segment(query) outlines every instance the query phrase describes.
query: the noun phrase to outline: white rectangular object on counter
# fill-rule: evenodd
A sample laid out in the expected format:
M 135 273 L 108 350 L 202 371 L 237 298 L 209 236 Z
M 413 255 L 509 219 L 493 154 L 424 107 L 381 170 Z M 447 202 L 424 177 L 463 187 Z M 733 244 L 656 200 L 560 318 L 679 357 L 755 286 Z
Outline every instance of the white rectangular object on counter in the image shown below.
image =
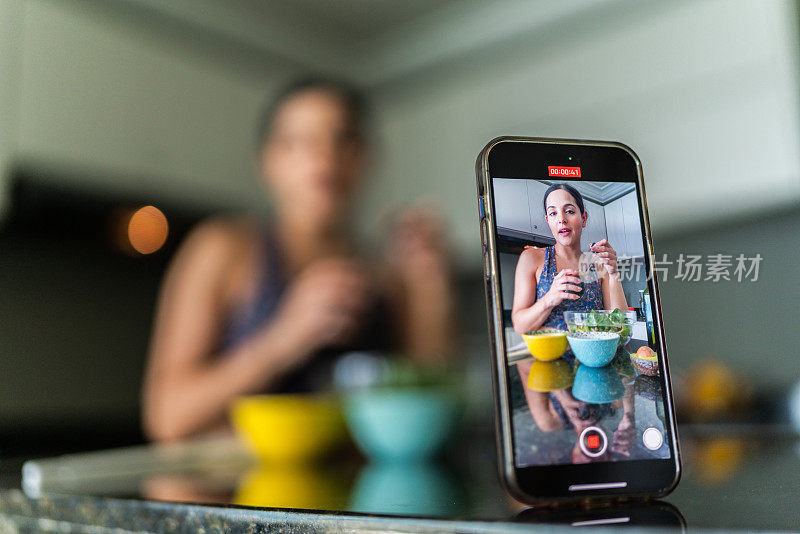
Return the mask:
M 646 322 L 642 321 L 636 321 L 632 326 L 632 338 L 643 341 L 647 341 L 647 333 Z

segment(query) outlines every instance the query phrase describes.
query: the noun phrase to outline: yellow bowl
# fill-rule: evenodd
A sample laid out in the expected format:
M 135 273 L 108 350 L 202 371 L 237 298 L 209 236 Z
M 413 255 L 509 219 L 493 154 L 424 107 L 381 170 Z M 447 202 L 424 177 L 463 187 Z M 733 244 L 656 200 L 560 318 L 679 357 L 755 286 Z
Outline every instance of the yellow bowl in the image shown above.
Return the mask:
M 555 329 L 546 329 L 524 334 L 522 336 L 530 352 L 537 360 L 544 361 L 549 361 L 554 360 L 562 356 L 566 350 L 567 346 L 567 331 Z
M 230 412 L 231 420 L 234 427 L 253 452 L 264 462 L 275 464 L 295 464 L 313 461 L 329 452 L 344 441 L 347 434 L 340 403 L 335 397 L 327 395 L 300 395 L 276 394 L 242 397 L 233 402 Z
M 574 380 L 574 374 L 571 366 L 565 359 L 558 359 L 554 361 L 533 361 L 530 370 L 527 381 L 527 387 L 532 390 L 540 392 L 549 392 L 564 389 L 571 386 Z

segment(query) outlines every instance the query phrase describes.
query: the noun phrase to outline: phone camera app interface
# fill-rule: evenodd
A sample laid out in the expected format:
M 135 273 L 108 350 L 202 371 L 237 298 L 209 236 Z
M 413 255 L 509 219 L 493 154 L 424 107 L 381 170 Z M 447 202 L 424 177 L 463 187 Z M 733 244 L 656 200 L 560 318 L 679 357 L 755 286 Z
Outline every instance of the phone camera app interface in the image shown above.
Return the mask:
M 635 183 L 580 181 L 580 167 L 548 167 L 549 180 L 493 178 L 497 246 L 504 317 L 505 356 L 509 371 L 515 455 L 517 467 L 670 458 L 660 365 L 660 352 L 653 326 L 652 301 L 648 287 L 637 193 Z

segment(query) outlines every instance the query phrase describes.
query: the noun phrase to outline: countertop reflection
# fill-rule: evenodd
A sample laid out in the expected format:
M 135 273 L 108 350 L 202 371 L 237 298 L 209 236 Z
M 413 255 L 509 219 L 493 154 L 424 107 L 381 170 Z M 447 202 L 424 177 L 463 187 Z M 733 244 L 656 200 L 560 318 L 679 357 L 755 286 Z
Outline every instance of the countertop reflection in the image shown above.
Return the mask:
M 274 509 L 295 509 L 307 512 L 293 517 L 308 519 L 308 511 L 315 510 L 310 516 L 324 522 L 334 516 L 379 521 L 367 528 L 397 528 L 405 524 L 409 529 L 462 530 L 466 523 L 504 531 L 525 522 L 594 526 L 618 522 L 618 526 L 640 526 L 657 525 L 680 529 L 684 519 L 690 528 L 711 528 L 765 530 L 798 529 L 800 516 L 796 503 L 796 482 L 800 474 L 800 452 L 797 436 L 781 426 L 682 426 L 681 435 L 685 471 L 679 488 L 662 503 L 637 505 L 632 513 L 608 509 L 561 511 L 531 509 L 509 498 L 501 488 L 496 473 L 492 429 L 471 428 L 457 439 L 442 459 L 426 463 L 368 463 L 351 448 L 321 463 L 295 467 L 258 465 L 232 436 L 182 443 L 167 449 L 149 446 L 101 452 L 60 458 L 61 465 L 39 462 L 41 469 L 38 489 L 28 482 L 24 492 L 11 488 L 0 493 L 0 516 L 17 521 L 30 517 L 80 521 L 62 516 L 92 510 L 112 523 L 102 525 L 125 528 L 133 510 L 153 512 L 154 501 L 219 504 L 226 506 L 202 508 L 160 504 L 155 508 L 166 518 L 204 509 L 203 516 L 218 521 L 238 521 L 244 512 L 229 505 L 273 510 L 262 518 L 267 522 L 275 520 Z M 89 460 L 104 469 L 80 472 L 75 469 Z M 410 517 L 431 519 L 432 523 L 403 523 Z M 375 515 L 390 518 L 383 525 Z M 369 515 L 341 516 L 342 512 Z M 98 519 L 83 518 L 93 525 Z M 117 510 L 101 512 L 106 506 Z

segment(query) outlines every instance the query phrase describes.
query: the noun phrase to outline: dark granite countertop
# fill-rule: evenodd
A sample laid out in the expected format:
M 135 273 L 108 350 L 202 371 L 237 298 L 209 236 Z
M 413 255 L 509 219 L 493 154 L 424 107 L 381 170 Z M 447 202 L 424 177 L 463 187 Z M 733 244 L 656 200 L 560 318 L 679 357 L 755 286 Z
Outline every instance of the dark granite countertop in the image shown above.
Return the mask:
M 480 532 L 559 531 L 564 524 L 596 525 L 592 521 L 625 520 L 630 526 L 653 525 L 680 531 L 684 520 L 689 529 L 729 530 L 799 530 L 800 520 L 797 493 L 800 476 L 800 451 L 798 437 L 786 427 L 742 426 L 684 426 L 681 430 L 685 474 L 677 490 L 662 502 L 631 504 L 622 509 L 599 507 L 589 510 L 560 511 L 528 509 L 505 496 L 497 480 L 490 432 L 484 432 L 463 442 L 462 450 L 443 463 L 403 466 L 376 466 L 357 460 L 330 472 L 276 472 L 237 462 L 136 474 L 107 476 L 43 487 L 41 492 L 24 491 L 8 476 L 0 495 L 0 531 L 75 531 L 79 532 L 132 531 L 173 532 Z M 303 498 L 292 500 L 292 488 L 307 488 Z
M 107 531 L 162 532 L 195 532 L 220 533 L 227 532 L 272 533 L 373 532 L 377 531 L 396 532 L 521 532 L 530 530 L 529 525 L 491 522 L 400 517 L 387 517 L 343 514 L 321 511 L 264 509 L 131 500 L 71 495 L 45 495 L 35 499 L 29 498 L 19 490 L 6 490 L 0 493 L 0 531 L 80 531 L 103 532 Z

